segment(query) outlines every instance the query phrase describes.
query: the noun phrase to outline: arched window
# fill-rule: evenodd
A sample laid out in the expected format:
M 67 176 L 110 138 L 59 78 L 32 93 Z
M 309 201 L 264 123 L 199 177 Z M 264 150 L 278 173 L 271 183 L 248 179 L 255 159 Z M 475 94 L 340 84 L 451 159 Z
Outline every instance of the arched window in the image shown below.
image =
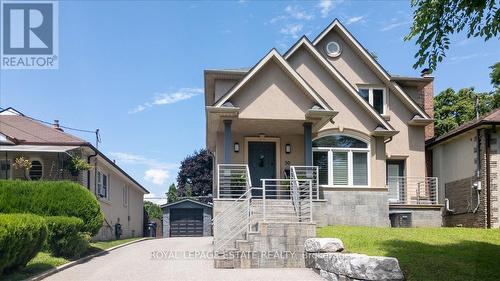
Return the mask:
M 346 135 L 327 135 L 319 138 L 313 141 L 313 165 L 319 166 L 319 182 L 321 185 L 334 186 L 361 186 L 365 187 L 369 185 L 369 144 L 361 139 Z
M 41 161 L 37 160 L 33 160 L 32 162 L 31 160 L 31 167 L 28 171 L 28 178 L 31 180 L 38 180 L 42 179 L 43 175 L 43 165 Z

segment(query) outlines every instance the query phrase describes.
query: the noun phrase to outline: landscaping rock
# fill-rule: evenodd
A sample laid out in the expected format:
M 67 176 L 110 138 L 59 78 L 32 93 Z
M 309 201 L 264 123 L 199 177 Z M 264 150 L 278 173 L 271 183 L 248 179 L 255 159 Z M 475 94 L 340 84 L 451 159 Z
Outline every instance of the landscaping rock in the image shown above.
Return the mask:
M 344 246 L 342 241 L 340 239 L 336 238 L 310 238 L 305 241 L 305 251 L 309 253 L 325 253 L 340 252 L 344 250 Z
M 312 259 L 314 259 L 314 268 L 336 274 L 338 276 L 344 276 L 352 279 L 373 280 L 404 280 L 404 276 L 401 270 L 397 259 L 389 257 L 383 257 L 369 256 L 361 254 L 328 253 L 318 253 L 316 254 L 311 254 Z

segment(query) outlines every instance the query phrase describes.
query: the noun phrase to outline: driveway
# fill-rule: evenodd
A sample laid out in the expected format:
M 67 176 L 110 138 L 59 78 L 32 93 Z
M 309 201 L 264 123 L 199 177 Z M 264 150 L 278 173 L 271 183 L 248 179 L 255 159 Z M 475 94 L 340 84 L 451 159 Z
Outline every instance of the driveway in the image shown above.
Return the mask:
M 44 280 L 59 280 L 63 281 L 72 280 L 257 280 L 261 281 L 270 280 L 274 281 L 281 280 L 294 281 L 324 280 L 310 269 L 213 269 L 213 260 L 205 255 L 212 250 L 211 237 L 204 237 L 196 238 L 190 237 L 188 238 L 167 238 L 144 241 L 120 248 L 86 262 L 50 276 Z M 192 255 L 199 255 L 193 258 Z

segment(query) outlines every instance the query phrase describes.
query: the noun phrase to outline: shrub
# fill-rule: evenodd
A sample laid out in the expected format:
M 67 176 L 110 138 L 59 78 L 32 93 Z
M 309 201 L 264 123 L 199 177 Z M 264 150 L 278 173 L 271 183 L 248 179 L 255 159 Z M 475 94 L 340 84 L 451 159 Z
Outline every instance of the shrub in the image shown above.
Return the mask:
M 39 216 L 28 214 L 0 214 L 0 275 L 4 272 L 8 272 L 25 266 L 41 249 L 47 237 L 47 226 L 45 220 Z
M 82 219 L 84 223 L 82 231 L 87 232 L 92 236 L 96 234 L 102 226 L 103 218 L 99 204 L 93 194 L 81 185 L 67 181 L 31 181 L 9 180 L 0 180 L 0 213 L 31 213 L 46 216 L 61 216 L 76 217 Z
M 48 229 L 47 247 L 50 252 L 56 256 L 61 256 L 67 258 L 78 258 L 87 251 L 89 245 L 90 235 L 81 232 L 84 225 L 83 220 L 79 218 L 73 217 L 53 216 L 55 217 L 44 217 L 47 223 Z

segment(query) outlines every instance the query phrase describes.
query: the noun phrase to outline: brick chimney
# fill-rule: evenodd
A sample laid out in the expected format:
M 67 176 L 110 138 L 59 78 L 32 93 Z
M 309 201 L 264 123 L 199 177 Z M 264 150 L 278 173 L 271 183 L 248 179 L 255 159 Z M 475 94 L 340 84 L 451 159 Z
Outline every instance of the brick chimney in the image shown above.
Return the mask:
M 433 89 L 433 81 L 431 80 L 427 85 L 422 88 L 421 92 L 423 99 L 423 103 L 424 111 L 432 118 L 434 118 L 434 112 Z M 434 137 L 434 123 L 430 124 L 425 127 L 425 140 L 427 140 Z M 431 74 L 430 70 L 426 68 L 421 71 L 421 77 L 425 78 L 432 77 L 434 77 L 429 74 Z
M 54 120 L 53 127 L 53 129 L 63 132 L 64 130 L 60 127 L 59 122 L 59 120 Z

